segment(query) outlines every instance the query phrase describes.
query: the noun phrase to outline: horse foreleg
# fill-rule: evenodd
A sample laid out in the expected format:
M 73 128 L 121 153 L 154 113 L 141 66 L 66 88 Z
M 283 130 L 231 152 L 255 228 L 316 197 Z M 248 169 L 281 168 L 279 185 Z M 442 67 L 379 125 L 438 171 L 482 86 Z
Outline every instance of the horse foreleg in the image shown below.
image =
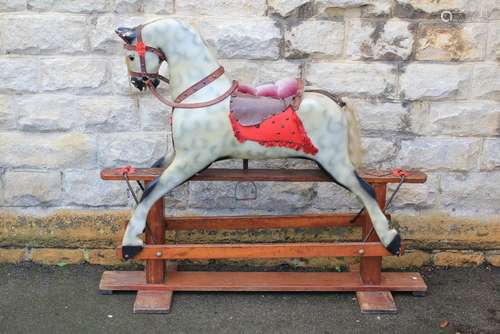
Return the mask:
M 122 243 L 123 247 L 123 255 L 125 259 L 131 258 L 139 252 L 143 246 L 143 242 L 140 236 L 144 231 L 148 213 L 152 206 L 167 193 L 187 180 L 200 170 L 207 166 L 212 161 L 202 161 L 184 155 L 182 158 L 176 157 L 168 167 L 163 172 L 159 178 L 151 183 L 146 189 L 130 220 L 125 232 Z
M 351 163 L 346 159 L 331 159 L 326 161 L 318 161 L 327 172 L 340 184 L 355 194 L 365 207 L 373 224 L 374 229 L 384 246 L 393 254 L 399 255 L 400 251 L 400 236 L 396 229 L 389 229 L 389 223 L 386 217 L 380 208 L 376 200 L 373 188 L 357 174 Z

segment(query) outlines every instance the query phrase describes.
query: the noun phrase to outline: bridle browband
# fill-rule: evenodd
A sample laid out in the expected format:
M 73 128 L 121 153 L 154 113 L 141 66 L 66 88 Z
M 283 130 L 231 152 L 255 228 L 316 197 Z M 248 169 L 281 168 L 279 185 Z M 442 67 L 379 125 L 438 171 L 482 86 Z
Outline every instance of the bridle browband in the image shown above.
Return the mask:
M 123 44 L 125 49 L 135 51 L 138 55 L 140 60 L 141 72 L 129 71 L 129 75 L 142 78 L 142 79 L 155 97 L 166 105 L 172 108 L 179 108 L 192 109 L 210 106 L 218 103 L 222 101 L 232 94 L 237 89 L 238 85 L 238 81 L 233 81 L 231 86 L 225 93 L 218 97 L 204 102 L 190 103 L 180 103 L 184 100 L 196 92 L 217 79 L 224 73 L 224 69 L 221 65 L 217 69 L 207 76 L 189 87 L 178 96 L 175 101 L 171 101 L 161 96 L 156 89 L 156 85 L 154 84 L 152 79 L 159 79 L 169 84 L 169 80 L 158 73 L 148 73 L 146 65 L 145 54 L 147 52 L 151 52 L 155 54 L 159 57 L 160 63 L 168 59 L 161 49 L 151 47 L 144 44 L 142 37 L 142 29 L 145 25 L 139 25 L 134 29 L 136 33 L 136 44 L 132 45 L 127 43 Z

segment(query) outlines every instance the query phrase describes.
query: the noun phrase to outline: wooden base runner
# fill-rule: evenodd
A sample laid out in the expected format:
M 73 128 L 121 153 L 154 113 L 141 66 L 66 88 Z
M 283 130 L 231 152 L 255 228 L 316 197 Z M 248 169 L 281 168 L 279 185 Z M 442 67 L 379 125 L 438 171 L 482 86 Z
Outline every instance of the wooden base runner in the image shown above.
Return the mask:
M 151 284 L 146 282 L 144 271 L 104 271 L 100 285 L 100 290 L 139 291 L 297 291 L 312 291 L 317 292 L 340 291 L 396 291 L 401 292 L 426 291 L 427 287 L 420 274 L 412 272 L 390 272 L 382 273 L 382 282 L 376 285 L 363 283 L 359 273 L 353 272 L 228 272 L 184 271 L 171 272 L 165 282 L 160 284 Z
M 365 213 L 352 223 L 354 215 L 349 213 L 313 214 L 294 216 L 186 217 L 164 217 L 163 199 L 155 203 L 148 216 L 149 227 L 146 231 L 146 247 L 134 258 L 145 260 L 145 271 L 107 271 L 103 273 L 100 285 L 101 292 L 108 294 L 114 291 L 138 291 L 134 307 L 134 313 L 167 313 L 170 309 L 174 291 L 337 291 L 355 291 L 362 313 L 393 313 L 397 310 L 391 291 L 425 294 L 427 286 L 419 273 L 381 272 L 382 257 L 390 255 L 372 231 L 372 223 Z M 342 227 L 361 227 L 363 242 L 328 243 L 214 244 L 165 244 L 165 230 L 190 230 L 201 229 L 208 230 L 231 229 L 294 228 Z M 359 267 L 347 272 L 234 272 L 178 271 L 175 263 L 168 260 L 267 258 L 309 258 L 324 256 L 356 256 L 360 258 Z M 244 181 L 331 182 L 331 178 L 319 170 L 243 170 L 209 169 L 194 176 L 190 181 Z M 399 178 L 389 171 L 370 172 L 360 174 L 373 186 L 379 207 L 385 207 L 387 183 L 399 183 Z M 149 182 L 161 173 L 161 169 L 138 169 L 128 179 Z M 124 180 L 118 169 L 106 169 L 101 172 L 101 177 L 106 180 Z M 408 183 L 424 183 L 427 175 L 413 170 L 404 181 Z M 120 246 L 116 254 L 121 255 Z

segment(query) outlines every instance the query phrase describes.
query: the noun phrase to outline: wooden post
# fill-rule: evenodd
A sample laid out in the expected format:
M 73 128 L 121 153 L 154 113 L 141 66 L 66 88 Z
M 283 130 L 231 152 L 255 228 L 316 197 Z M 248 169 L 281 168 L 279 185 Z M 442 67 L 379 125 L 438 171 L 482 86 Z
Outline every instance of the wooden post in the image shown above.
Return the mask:
M 170 309 L 172 297 L 172 291 L 156 291 L 138 290 L 134 306 L 134 313 L 168 313 Z M 153 206 L 150 210 L 147 219 L 148 228 L 146 228 L 146 245 L 161 244 L 165 244 L 164 202 L 162 196 Z M 146 284 L 164 284 L 165 280 L 166 270 L 165 260 L 160 259 L 156 260 L 146 260 L 145 269 Z M 146 187 L 149 182 L 145 182 Z
M 364 283 L 367 284 L 380 284 L 381 280 L 381 269 L 382 257 L 361 257 L 360 262 L 360 274 Z M 380 207 L 384 209 L 386 197 L 386 183 L 381 183 L 372 185 L 375 191 L 377 201 Z M 362 236 L 363 240 L 365 239 L 372 229 L 373 227 L 372 223 L 368 215 L 365 213 L 363 217 L 364 220 L 362 228 Z M 379 239 L 375 231 L 372 231 L 370 235 L 366 241 L 374 242 L 379 241 Z
M 164 244 L 165 242 L 164 206 L 162 198 L 156 202 L 150 210 L 147 218 L 149 227 L 146 230 L 146 244 L 150 245 L 153 244 Z M 147 260 L 145 269 L 146 273 L 146 279 L 147 283 L 163 283 L 165 279 L 165 260 Z

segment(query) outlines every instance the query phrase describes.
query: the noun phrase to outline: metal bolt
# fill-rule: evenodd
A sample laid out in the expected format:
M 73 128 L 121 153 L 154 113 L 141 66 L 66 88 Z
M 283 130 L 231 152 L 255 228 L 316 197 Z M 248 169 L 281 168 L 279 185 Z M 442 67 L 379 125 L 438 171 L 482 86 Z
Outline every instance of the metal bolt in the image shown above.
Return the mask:
M 163 252 L 160 251 L 156 252 L 156 256 L 159 257 L 163 256 L 162 255 L 162 253 Z
M 358 252 L 361 256 L 362 255 L 365 253 L 365 250 L 363 249 L 359 249 Z

